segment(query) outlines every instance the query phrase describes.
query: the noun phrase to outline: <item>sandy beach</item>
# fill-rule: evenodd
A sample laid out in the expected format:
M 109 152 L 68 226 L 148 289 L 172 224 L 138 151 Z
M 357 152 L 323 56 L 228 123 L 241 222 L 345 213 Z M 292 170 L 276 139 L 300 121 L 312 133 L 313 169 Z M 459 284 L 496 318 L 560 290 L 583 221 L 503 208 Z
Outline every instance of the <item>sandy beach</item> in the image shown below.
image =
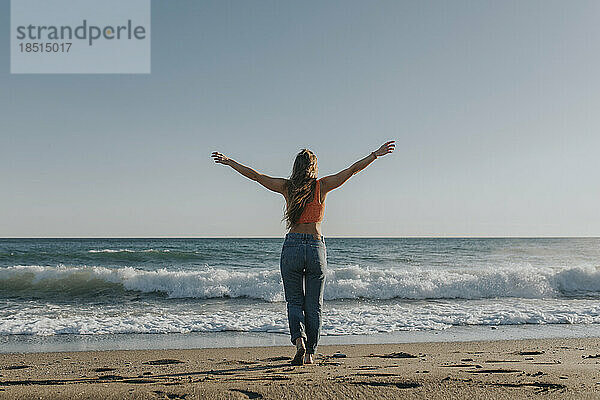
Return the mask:
M 294 347 L 266 347 L 174 350 L 64 352 L 50 353 L 0 354 L 0 398 L 13 399 L 51 398 L 78 399 L 114 399 L 129 398 L 152 399 L 257 399 L 425 398 L 432 399 L 465 398 L 600 398 L 600 338 L 576 339 L 507 340 L 503 341 L 321 346 L 316 364 L 292 368 L 289 363 Z

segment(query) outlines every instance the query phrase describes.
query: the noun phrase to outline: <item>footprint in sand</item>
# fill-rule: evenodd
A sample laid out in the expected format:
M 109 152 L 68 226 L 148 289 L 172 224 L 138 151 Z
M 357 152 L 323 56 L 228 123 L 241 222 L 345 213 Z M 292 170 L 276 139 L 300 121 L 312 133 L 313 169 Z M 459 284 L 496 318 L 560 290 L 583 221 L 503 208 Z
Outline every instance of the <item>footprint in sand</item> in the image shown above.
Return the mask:
M 279 357 L 273 357 L 260 360 L 261 361 L 273 362 L 274 361 L 286 361 L 291 359 L 291 357 L 281 356 Z
M 170 393 L 158 390 L 152 391 L 157 395 L 171 400 L 175 400 L 186 399 L 187 395 L 188 394 L 184 394 Z
M 239 389 L 230 389 L 230 391 L 237 392 L 241 393 L 245 395 L 250 399 L 260 399 L 264 397 L 259 393 L 251 391 Z
M 517 354 L 527 356 L 536 355 L 540 355 L 546 353 L 543 351 L 521 351 Z

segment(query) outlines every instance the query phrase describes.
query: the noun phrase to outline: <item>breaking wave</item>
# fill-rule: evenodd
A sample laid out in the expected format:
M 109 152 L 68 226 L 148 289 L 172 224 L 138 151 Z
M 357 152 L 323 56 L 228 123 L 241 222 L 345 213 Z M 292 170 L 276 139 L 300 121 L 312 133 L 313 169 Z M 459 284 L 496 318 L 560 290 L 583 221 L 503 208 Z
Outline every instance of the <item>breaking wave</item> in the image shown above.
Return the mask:
M 327 273 L 324 300 L 353 299 L 456 299 L 516 298 L 550 298 L 600 295 L 600 269 L 591 267 L 555 268 L 507 267 L 492 269 L 461 270 L 457 269 L 421 270 L 372 269 L 355 266 L 330 269 Z M 100 293 L 117 296 L 130 293 L 156 294 L 172 298 L 249 298 L 273 302 L 284 301 L 280 272 L 276 270 L 230 270 L 208 267 L 197 270 L 173 270 L 161 269 L 150 271 L 128 267 L 112 268 L 93 266 L 50 266 L 23 265 L 0 268 L 0 297 L 49 297 L 96 296 Z

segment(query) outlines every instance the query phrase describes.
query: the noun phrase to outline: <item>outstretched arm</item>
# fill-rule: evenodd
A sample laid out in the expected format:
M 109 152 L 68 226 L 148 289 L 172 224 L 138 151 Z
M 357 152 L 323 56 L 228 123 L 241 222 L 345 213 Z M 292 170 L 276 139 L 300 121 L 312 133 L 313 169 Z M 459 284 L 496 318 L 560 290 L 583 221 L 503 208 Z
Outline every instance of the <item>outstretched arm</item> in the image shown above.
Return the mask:
M 321 181 L 322 189 L 324 194 L 339 187 L 347 181 L 350 177 L 364 169 L 379 157 L 392 152 L 395 147 L 395 141 L 389 141 L 385 143 L 378 149 L 362 159 L 356 162 L 349 167 L 336 174 L 324 177 Z
M 216 163 L 226 165 L 231 167 L 242 175 L 252 180 L 257 182 L 268 189 L 278 193 L 284 194 L 284 191 L 286 180 L 282 178 L 275 178 L 260 173 L 249 167 L 243 165 L 233 160 L 218 152 L 213 152 L 211 155 Z

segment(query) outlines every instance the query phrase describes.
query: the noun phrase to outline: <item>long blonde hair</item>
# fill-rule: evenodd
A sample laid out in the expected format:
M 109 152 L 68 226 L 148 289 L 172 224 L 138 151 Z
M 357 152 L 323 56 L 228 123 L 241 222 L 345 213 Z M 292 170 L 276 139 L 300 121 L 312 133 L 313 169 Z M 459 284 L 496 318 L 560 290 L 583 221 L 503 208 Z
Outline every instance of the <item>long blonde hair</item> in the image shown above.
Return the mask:
M 282 220 L 286 220 L 286 228 L 289 229 L 295 225 L 299 219 L 306 205 L 313 198 L 313 194 L 316 187 L 316 182 L 318 173 L 317 158 L 313 152 L 307 149 L 302 149 L 297 155 L 293 166 L 292 173 L 287 183 L 288 202 L 284 216 Z

